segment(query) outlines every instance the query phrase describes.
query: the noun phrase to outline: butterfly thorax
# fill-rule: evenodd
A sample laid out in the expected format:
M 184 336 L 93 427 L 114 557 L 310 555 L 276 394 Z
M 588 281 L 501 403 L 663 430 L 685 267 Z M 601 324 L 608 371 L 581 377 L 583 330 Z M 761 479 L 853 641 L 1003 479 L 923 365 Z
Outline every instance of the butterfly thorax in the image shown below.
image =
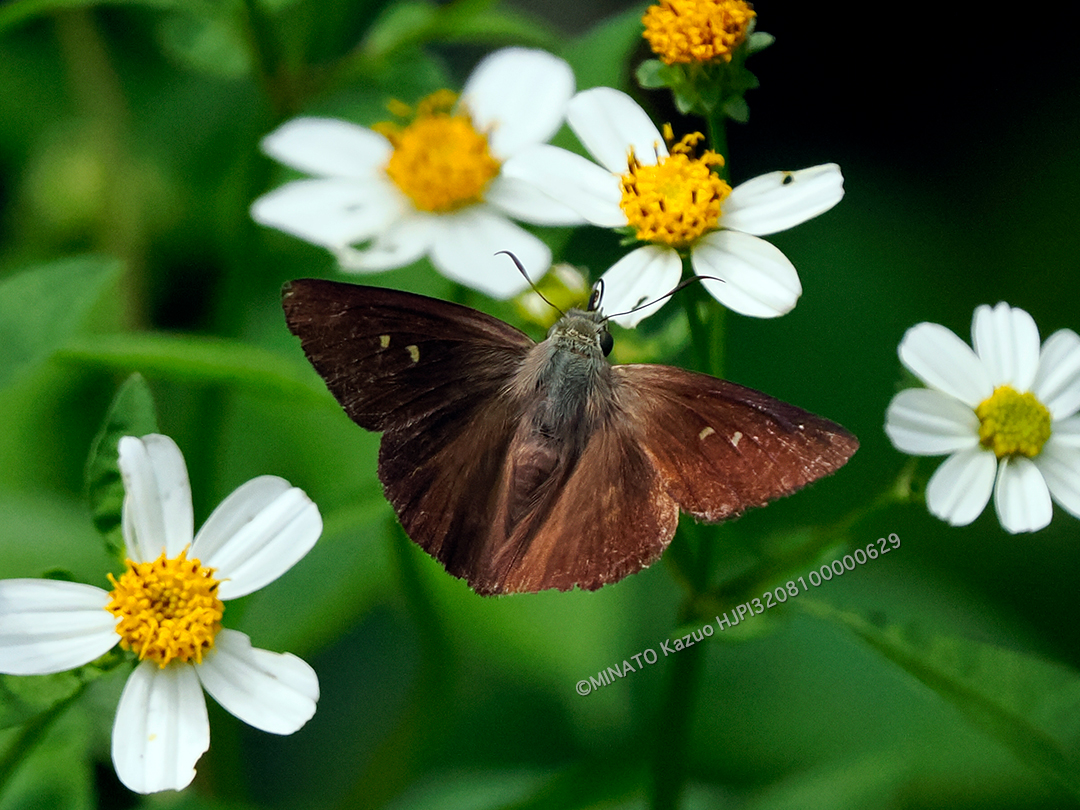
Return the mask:
M 521 393 L 525 398 L 533 427 L 540 435 L 575 442 L 583 440 L 605 414 L 601 412 L 601 404 L 610 401 L 609 393 L 613 382 L 611 368 L 601 347 L 601 335 L 607 332 L 600 313 L 572 309 L 553 326 L 547 339 L 531 350 L 518 380 Z

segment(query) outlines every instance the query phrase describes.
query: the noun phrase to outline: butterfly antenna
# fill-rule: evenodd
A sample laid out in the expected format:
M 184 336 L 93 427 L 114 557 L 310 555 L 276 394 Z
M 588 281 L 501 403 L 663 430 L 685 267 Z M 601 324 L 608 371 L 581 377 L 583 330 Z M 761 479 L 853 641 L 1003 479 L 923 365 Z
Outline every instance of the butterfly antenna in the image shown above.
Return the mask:
M 561 316 L 566 315 L 561 309 L 548 299 L 544 295 L 533 281 L 532 281 L 524 267 L 517 257 L 512 252 L 505 250 L 497 251 L 494 255 L 504 254 L 509 256 L 521 274 L 528 283 L 531 288 L 541 299 L 558 312 Z
M 696 275 L 682 281 L 675 287 L 667 293 L 657 298 L 650 301 L 643 301 L 631 309 L 626 311 L 605 316 L 603 320 L 606 321 L 610 319 L 635 312 L 672 296 L 693 283 L 708 280 L 712 280 L 724 283 L 725 279 L 709 276 L 702 276 Z

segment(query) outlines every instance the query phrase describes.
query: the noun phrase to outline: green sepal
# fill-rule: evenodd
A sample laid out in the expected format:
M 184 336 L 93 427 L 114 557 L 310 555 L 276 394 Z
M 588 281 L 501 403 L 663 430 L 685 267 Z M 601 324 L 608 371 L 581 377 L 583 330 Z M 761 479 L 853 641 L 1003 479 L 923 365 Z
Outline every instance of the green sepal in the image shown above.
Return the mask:
M 109 554 L 118 559 L 123 559 L 124 547 L 121 525 L 124 489 L 118 464 L 118 442 L 122 436 L 143 436 L 158 431 L 156 415 L 152 396 L 143 377 L 137 373 L 131 375 L 119 388 L 110 406 L 103 424 L 92 443 L 85 470 L 85 482 L 94 526 L 102 536 Z

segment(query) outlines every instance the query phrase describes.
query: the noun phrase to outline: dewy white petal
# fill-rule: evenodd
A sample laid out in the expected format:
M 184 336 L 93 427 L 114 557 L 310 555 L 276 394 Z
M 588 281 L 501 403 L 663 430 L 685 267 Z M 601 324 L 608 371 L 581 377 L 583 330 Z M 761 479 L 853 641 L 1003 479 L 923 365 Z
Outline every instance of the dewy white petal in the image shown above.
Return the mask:
M 1054 431 L 1039 455 L 1034 458 L 1033 462 L 1042 474 L 1052 497 L 1060 506 L 1074 516 L 1080 518 L 1080 418 L 1076 418 L 1054 424 Z
M 154 561 L 164 552 L 170 558 L 176 557 L 193 540 L 193 517 L 190 488 L 184 460 L 174 441 L 166 436 L 151 433 L 141 439 L 129 436 L 121 438 L 119 445 L 119 464 L 125 491 L 123 518 L 128 555 L 137 562 Z
M 968 525 L 983 511 L 992 494 L 997 463 L 993 453 L 981 447 L 957 452 L 942 463 L 929 480 L 926 491 L 926 501 L 930 513 L 954 526 Z
M 1069 329 L 1062 329 L 1051 335 L 1043 345 L 1039 360 L 1039 367 L 1031 389 L 1041 403 L 1047 407 L 1054 419 L 1061 419 L 1074 415 L 1080 408 L 1080 335 Z
M 117 618 L 105 610 L 109 595 L 99 588 L 76 582 L 34 579 L 0 580 L 0 673 L 16 675 L 41 675 L 65 671 L 88 663 L 111 649 L 120 639 L 115 630 Z
M 121 696 L 112 733 L 112 755 L 114 766 L 120 781 L 132 791 L 145 794 L 166 790 L 181 790 L 191 782 L 195 774 L 195 764 L 209 746 L 209 726 L 205 701 L 194 665 L 172 663 L 162 669 L 152 660 L 144 660 L 130 675 Z
M 276 734 L 291 734 L 298 730 L 314 715 L 319 694 L 318 678 L 313 669 L 301 659 L 288 653 L 276 653 L 252 647 L 249 638 L 240 632 L 223 629 L 216 635 L 214 647 L 196 670 L 203 686 L 220 705 L 240 720 L 263 731 Z
M 297 562 L 312 548 L 322 531 L 322 521 L 318 508 L 303 491 L 274 476 L 261 476 L 239 487 L 215 509 L 193 543 L 191 557 L 200 559 L 203 565 L 216 569 L 216 577 L 223 580 L 217 592 L 222 600 L 234 599 L 255 591 L 278 578 Z
M 903 453 L 915 455 L 942 455 L 976 447 L 979 443 L 979 421 L 973 410 L 952 396 L 934 389 L 917 388 L 900 391 L 892 400 L 887 408 L 885 431 L 895 447 Z
M 498 159 L 505 159 L 525 147 L 544 142 L 551 138 L 562 125 L 569 100 L 574 93 L 575 83 L 573 72 L 566 62 L 544 51 L 519 48 L 505 48 L 486 57 L 476 68 L 466 82 L 458 102 L 468 110 L 478 131 L 489 132 L 489 141 L 492 152 Z
M 706 290 L 727 308 L 748 316 L 766 318 L 782 315 L 794 308 L 802 290 L 798 275 L 793 265 L 779 249 L 762 239 L 735 231 L 716 231 L 699 240 L 691 249 L 691 264 L 696 275 L 719 278 L 724 281 L 706 280 L 702 282 Z
M 1004 458 L 1000 460 L 994 494 L 995 509 L 1002 527 L 1010 533 L 1031 532 L 1041 529 L 1050 524 L 1052 516 L 1052 505 L 1049 491 L 1043 476 L 1032 460 L 1021 456 Z
M 843 178 L 838 164 L 824 164 L 806 169 L 792 172 L 779 171 L 760 176 L 735 187 L 723 203 L 720 223 L 721 227 L 759 236 L 786 230 L 829 210 L 843 198 Z
M 301 117 L 287 122 L 263 139 L 261 146 L 267 155 L 286 165 L 311 175 L 364 180 L 381 171 L 390 158 L 392 147 L 385 137 L 373 131 L 341 120 L 325 118 Z
M 580 225 L 586 222 L 585 218 L 561 201 L 543 191 L 535 185 L 514 177 L 508 176 L 504 173 L 493 179 L 485 191 L 484 198 L 493 207 L 518 220 L 540 225 L 555 226 Z
M 337 179 L 310 179 L 291 182 L 256 199 L 250 209 L 251 216 L 259 224 L 277 229 L 317 245 L 333 249 L 369 239 L 387 228 L 407 210 L 408 204 L 388 180 L 381 178 L 363 182 Z
M 551 250 L 539 239 L 488 208 L 477 205 L 439 218 L 439 227 L 431 252 L 431 259 L 437 270 L 448 278 L 498 299 L 511 298 L 529 287 L 508 256 L 495 254 L 500 251 L 511 251 L 521 262 L 534 282 L 545 274 L 551 263 Z
M 1020 391 L 1028 391 L 1034 381 L 1038 367 L 1040 341 L 1037 327 L 1032 317 L 1025 311 L 1002 302 L 993 308 L 983 305 L 976 308 L 973 319 L 972 331 L 973 347 L 987 368 L 994 386 L 1008 384 Z
M 437 215 L 412 211 L 395 222 L 363 248 L 341 247 L 334 251 L 343 272 L 377 272 L 408 265 L 419 259 L 429 251 L 439 231 Z
M 908 329 L 897 350 L 902 363 L 924 383 L 956 398 L 973 409 L 993 393 L 993 385 L 987 368 L 971 348 L 950 330 L 939 324 L 923 322 Z
M 657 163 L 657 155 L 667 157 L 668 150 L 660 133 L 647 114 L 626 93 L 607 87 L 597 87 L 579 93 L 569 102 L 567 118 L 568 124 L 588 151 L 604 168 L 620 176 L 628 171 L 628 155 L 631 148 L 640 164 L 651 165 Z
M 681 274 L 681 260 L 675 250 L 657 245 L 648 245 L 636 249 L 622 258 L 602 275 L 604 295 L 601 303 L 605 312 L 616 314 L 611 320 L 630 329 L 663 306 L 669 299 L 660 297 L 669 292 L 678 284 Z M 639 304 L 651 301 L 655 302 L 632 312 L 628 312 Z
M 503 176 L 529 184 L 547 196 L 568 206 L 591 224 L 601 227 L 612 228 L 627 226 L 628 220 L 620 206 L 621 194 L 618 176 L 581 156 L 560 148 L 548 145 L 538 145 L 518 154 L 504 164 L 502 170 Z

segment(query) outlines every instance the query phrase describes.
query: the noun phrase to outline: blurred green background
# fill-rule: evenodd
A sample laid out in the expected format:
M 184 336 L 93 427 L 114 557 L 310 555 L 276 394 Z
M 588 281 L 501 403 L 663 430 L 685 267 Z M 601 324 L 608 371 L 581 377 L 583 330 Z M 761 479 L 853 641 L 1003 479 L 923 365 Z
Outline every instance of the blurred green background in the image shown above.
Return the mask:
M 648 806 L 653 770 L 662 759 L 671 658 L 581 697 L 574 684 L 675 635 L 681 592 L 664 562 L 599 592 L 479 598 L 400 535 L 374 475 L 378 439 L 349 422 L 310 370 L 280 315 L 279 287 L 291 277 L 340 277 L 326 252 L 251 223 L 250 201 L 288 176 L 258 151 L 259 138 L 296 113 L 332 115 L 367 125 L 383 119 L 389 97 L 411 102 L 439 87 L 458 87 L 481 55 L 506 43 L 546 47 L 572 62 L 580 88 L 608 83 L 631 91 L 644 5 L 539 2 L 504 6 L 311 0 L 152 0 L 106 4 L 13 0 L 0 7 L 0 407 L 0 579 L 62 570 L 99 586 L 110 563 L 88 517 L 82 468 L 118 384 L 136 369 L 150 381 L 162 431 L 177 439 L 190 467 L 197 523 L 238 484 L 264 472 L 284 476 L 318 502 L 327 526 L 317 548 L 283 579 L 228 608 L 225 623 L 249 633 L 257 646 L 299 653 L 320 673 L 320 711 L 298 734 L 280 739 L 251 730 L 211 704 L 212 746 L 187 792 L 146 798 L 130 795 L 111 774 L 107 740 L 122 676 L 104 679 L 52 729 L 0 795 L 0 808 L 547 808 Z M 748 63 L 763 85 L 749 94 L 750 124 L 729 129 L 732 181 L 834 160 L 844 168 L 846 197 L 832 212 L 771 239 L 796 263 L 805 291 L 795 311 L 777 321 L 728 316 L 727 377 L 841 422 L 863 442 L 856 457 L 834 477 L 722 528 L 715 537 L 733 573 L 798 528 L 825 525 L 871 503 L 906 463 L 882 433 L 885 406 L 904 383 L 895 348 L 907 327 L 929 319 L 969 339 L 973 308 L 1003 300 L 1031 312 L 1044 338 L 1059 328 L 1080 329 L 1080 76 L 1071 27 L 1056 8 L 1033 9 L 1026 21 L 979 6 L 913 8 L 761 2 L 758 25 L 778 42 Z M 774 808 L 1076 807 L 1080 774 L 1080 606 L 1074 597 L 1080 561 L 1078 522 L 1057 508 L 1051 527 L 1033 535 L 1007 536 L 989 508 L 972 526 L 955 530 L 908 504 L 874 512 L 851 529 L 854 547 L 896 532 L 902 548 L 815 589 L 814 600 L 870 618 L 872 628 L 911 627 L 918 662 L 902 668 L 835 614 L 810 615 L 787 604 L 702 643 L 702 681 L 690 708 L 685 807 Z M 599 275 L 622 251 L 611 233 L 540 230 L 561 257 Z M 465 301 L 513 321 L 515 308 L 458 291 L 423 264 L 362 280 Z M 664 95 L 635 93 L 658 120 L 686 132 Z M 936 685 L 912 674 L 933 659 L 952 675 Z M 927 637 L 962 639 L 985 654 L 958 645 L 932 657 Z M 18 274 L 61 260 L 43 287 Z M 1005 694 L 1022 727 L 1000 727 Z M 938 461 L 922 459 L 915 475 L 923 483 Z M 664 323 L 645 324 L 643 337 L 663 335 Z

